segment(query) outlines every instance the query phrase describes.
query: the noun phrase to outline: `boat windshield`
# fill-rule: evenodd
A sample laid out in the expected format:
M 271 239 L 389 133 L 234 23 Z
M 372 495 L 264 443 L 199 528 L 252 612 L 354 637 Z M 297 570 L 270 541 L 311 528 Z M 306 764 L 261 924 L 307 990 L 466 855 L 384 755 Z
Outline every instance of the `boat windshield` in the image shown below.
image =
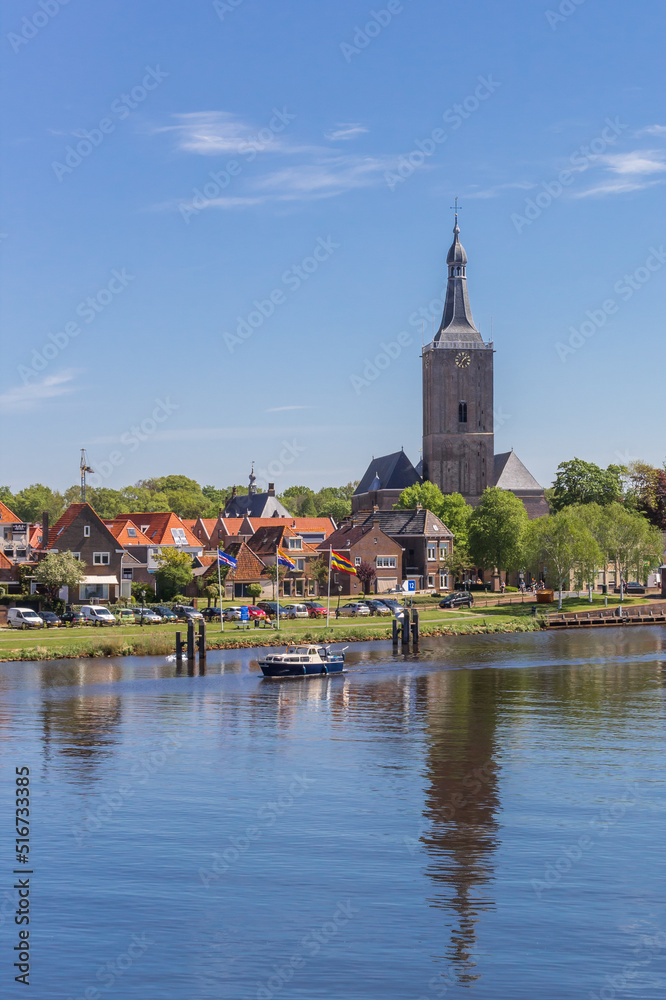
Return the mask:
M 293 654 L 307 654 L 311 652 L 308 647 L 302 646 L 290 646 L 287 650 L 288 653 Z

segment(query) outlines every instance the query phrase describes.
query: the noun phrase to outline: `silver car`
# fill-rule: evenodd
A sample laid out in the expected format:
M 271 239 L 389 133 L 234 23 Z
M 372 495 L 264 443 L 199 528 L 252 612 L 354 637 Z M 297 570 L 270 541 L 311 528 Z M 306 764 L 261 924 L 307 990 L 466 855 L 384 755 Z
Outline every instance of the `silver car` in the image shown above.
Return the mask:
M 339 614 L 341 617 L 369 616 L 370 614 L 369 608 L 365 604 L 357 603 L 349 603 L 340 607 Z
M 309 618 L 309 613 L 307 607 L 303 604 L 289 604 L 284 607 L 286 616 L 291 619 L 302 618 Z

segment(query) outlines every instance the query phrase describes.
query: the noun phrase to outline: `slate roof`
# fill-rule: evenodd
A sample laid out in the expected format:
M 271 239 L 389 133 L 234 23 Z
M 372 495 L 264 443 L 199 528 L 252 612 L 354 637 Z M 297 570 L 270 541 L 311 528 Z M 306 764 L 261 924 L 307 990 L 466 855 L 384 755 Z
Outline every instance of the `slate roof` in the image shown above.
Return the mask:
M 358 495 L 381 489 L 403 490 L 421 481 L 416 470 L 404 452 L 401 451 L 372 460 L 353 495 Z
M 379 522 L 380 529 L 386 534 L 392 537 L 401 535 L 406 536 L 426 535 L 437 534 L 443 537 L 453 537 L 452 533 L 441 520 L 425 508 L 385 511 L 361 512 L 353 516 L 353 522 L 357 524 L 370 525 L 375 521 Z
M 513 451 L 494 456 L 494 485 L 499 488 L 514 492 L 523 491 L 543 493 L 543 488 L 531 474 Z
M 474 323 L 468 295 L 467 280 L 464 274 L 448 276 L 445 306 L 442 321 L 438 332 L 434 340 L 435 344 L 444 344 L 448 341 L 484 345 L 483 340 Z M 453 243 L 447 255 L 447 265 L 461 265 L 462 272 L 466 270 L 467 255 L 459 239 L 458 219 L 456 214 Z
M 286 547 L 285 539 L 289 537 L 300 536 L 300 532 L 294 530 L 283 521 L 276 524 L 270 523 L 259 527 L 253 536 L 247 541 L 252 551 L 263 557 L 274 559 L 276 546 L 284 547 L 284 552 L 298 559 L 317 552 L 317 546 L 303 540 L 301 550 L 291 550 Z
M 251 517 L 290 517 L 289 512 L 275 495 L 267 493 L 255 493 L 233 497 L 225 504 L 224 517 L 243 517 L 247 515 Z
M 377 528 L 373 523 L 355 524 L 351 522 L 345 522 L 328 538 L 317 546 L 318 550 L 327 552 L 331 549 L 338 551 L 352 547 L 360 541 L 367 534 L 378 531 L 382 534 L 386 534 L 381 528 Z M 390 536 L 388 536 L 388 540 L 397 544 Z

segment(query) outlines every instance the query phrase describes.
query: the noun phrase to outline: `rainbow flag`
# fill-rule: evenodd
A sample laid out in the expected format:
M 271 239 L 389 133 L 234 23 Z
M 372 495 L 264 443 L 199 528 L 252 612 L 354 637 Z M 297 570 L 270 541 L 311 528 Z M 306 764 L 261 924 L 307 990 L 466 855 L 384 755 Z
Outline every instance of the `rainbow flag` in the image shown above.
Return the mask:
M 277 554 L 277 560 L 278 564 L 287 567 L 292 570 L 296 568 L 295 562 L 278 547 Z
M 331 553 L 331 568 L 340 571 L 353 575 L 357 575 L 354 567 L 349 559 L 343 555 L 332 550 Z

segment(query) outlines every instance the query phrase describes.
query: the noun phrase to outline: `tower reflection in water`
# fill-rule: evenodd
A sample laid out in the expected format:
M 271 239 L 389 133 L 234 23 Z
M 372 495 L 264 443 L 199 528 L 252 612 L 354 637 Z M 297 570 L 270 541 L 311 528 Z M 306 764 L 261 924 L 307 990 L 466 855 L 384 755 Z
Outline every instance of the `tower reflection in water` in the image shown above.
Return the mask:
M 489 886 L 494 877 L 494 856 L 498 843 L 497 809 L 499 805 L 495 740 L 498 675 L 485 671 L 435 673 L 426 678 L 428 711 L 424 821 L 420 839 L 430 859 L 425 871 L 435 885 L 436 891 L 429 903 L 447 910 L 450 940 L 444 944 L 444 954 L 460 983 L 471 983 L 477 979 L 475 955 L 479 914 L 495 905 Z

